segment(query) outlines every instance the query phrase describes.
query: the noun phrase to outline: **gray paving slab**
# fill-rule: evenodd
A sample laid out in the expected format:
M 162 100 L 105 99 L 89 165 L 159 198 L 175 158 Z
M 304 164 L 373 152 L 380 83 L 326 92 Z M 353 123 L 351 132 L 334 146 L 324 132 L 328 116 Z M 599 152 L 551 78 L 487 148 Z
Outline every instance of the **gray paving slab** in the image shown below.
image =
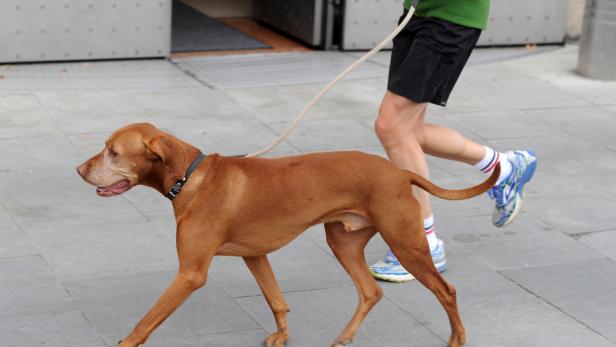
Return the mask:
M 236 88 L 224 90 L 225 93 L 250 114 L 255 116 L 268 124 L 277 121 L 290 122 L 326 84 L 324 83 L 294 85 L 253 88 Z M 369 79 L 360 81 L 342 81 L 332 89 L 310 111 L 306 116 L 306 120 L 326 118 L 375 118 L 379 104 L 386 90 L 386 85 L 378 80 Z
M 40 254 L 39 250 L 35 247 L 26 233 L 12 228 L 0 227 L 0 239 L 2 239 L 2 243 L 0 245 L 0 258 L 7 258 L 25 256 Z
M 579 47 L 575 45 L 569 45 L 561 49 L 548 54 L 508 61 L 502 64 L 513 67 L 521 73 L 546 82 L 562 90 L 570 93 L 576 97 L 596 105 L 616 105 L 616 82 L 612 81 L 599 81 L 586 78 L 578 74 L 576 71 Z
M 616 139 L 614 135 L 614 129 L 616 129 L 616 109 L 612 109 L 594 106 L 592 107 L 586 107 L 548 110 L 531 110 L 524 112 L 527 116 L 515 117 L 518 119 L 526 119 L 530 122 L 524 126 L 531 131 L 525 134 L 522 129 L 521 135 L 525 137 L 532 137 L 535 128 L 540 127 L 546 130 L 560 129 L 566 133 L 584 140 L 600 147 L 609 147 L 616 146 Z M 549 135 L 548 131 L 538 135 Z M 509 125 L 506 131 L 509 134 Z M 616 91 L 614 94 L 616 99 Z M 534 119 L 534 123 L 530 123 Z M 511 123 L 514 123 L 514 118 Z M 546 122 L 548 126 L 545 127 Z
M 97 336 L 83 316 L 80 311 L 73 311 L 65 312 L 54 314 L 38 314 L 6 319 L 0 319 L 0 345 L 5 346 L 68 346 L 101 347 L 105 346 L 104 342 Z
M 74 170 L 77 164 L 78 152 L 69 140 L 64 135 L 54 136 L 45 136 L 25 138 L 14 138 L 0 139 L 0 145 L 3 149 L 0 153 L 0 160 L 3 164 L 3 171 L 10 172 L 30 173 L 55 168 L 70 168 Z
M 501 275 L 493 271 L 481 258 L 447 239 L 447 235 L 441 233 L 440 237 L 445 240 L 448 260 L 448 270 L 443 273 L 444 278 L 456 288 L 459 308 L 481 305 L 490 305 L 513 304 L 526 301 L 532 297 L 527 292 Z M 444 312 L 436 297 L 425 287 L 417 281 L 412 281 L 407 283 L 397 284 L 379 282 L 383 289 L 386 297 L 412 315 L 416 317 L 423 312 L 439 311 Z
M 114 92 L 108 91 L 72 93 L 38 93 L 37 97 L 64 133 L 74 134 L 95 133 L 109 133 L 129 123 L 142 122 L 150 122 L 161 128 L 171 129 L 181 127 L 206 129 L 208 124 L 213 120 L 246 120 L 247 116 L 242 109 L 235 104 L 221 92 L 204 87 L 183 90 L 136 92 Z
M 608 324 L 599 326 L 595 328 L 599 333 L 611 341 L 616 341 L 616 324 L 612 324 L 608 322 L 604 322 Z
M 288 316 L 291 339 L 287 346 L 328 346 L 338 335 L 352 316 L 357 302 L 356 291 L 352 286 L 289 293 L 285 295 L 291 310 Z M 435 336 L 414 319 L 387 299 L 383 299 L 372 310 L 360 328 L 352 345 L 357 346 L 443 346 L 445 342 Z M 267 304 L 262 297 L 256 296 L 238 299 L 239 303 L 268 331 L 275 331 L 275 322 Z M 442 325 L 448 325 L 446 318 L 442 321 Z
M 534 294 L 540 297 L 577 320 L 592 328 L 597 327 L 604 329 L 616 319 L 616 308 L 613 297 L 616 292 L 616 267 L 614 261 L 607 259 L 601 259 L 573 264 L 559 265 L 522 269 L 513 269 L 502 271 L 505 275 Z M 611 335 L 612 342 L 616 342 Z
M 177 226 L 175 216 L 171 213 L 162 212 L 154 210 L 155 211 L 147 211 L 143 212 L 147 217 L 150 222 L 163 234 L 166 235 L 175 245 L 176 238 L 176 234 Z
M 616 203 L 615 196 L 608 194 L 594 191 L 590 192 L 572 192 L 552 193 L 539 194 L 528 201 L 526 205 L 526 210 L 538 218 L 556 227 L 563 232 L 569 234 L 577 234 L 605 230 L 613 228 L 615 216 L 611 214 L 612 208 Z M 561 204 L 554 203 L 559 200 L 565 202 Z
M 209 123 L 203 128 L 193 128 L 170 131 L 175 135 L 185 141 L 200 148 L 205 154 L 216 153 L 227 156 L 251 153 L 270 144 L 278 138 L 279 133 L 273 130 L 267 125 L 256 119 L 236 121 L 213 121 Z M 270 156 L 277 156 L 282 153 L 298 152 L 295 148 L 284 140 L 277 148 L 270 152 Z
M 148 346 L 157 347 L 166 347 L 170 346 L 185 347 L 200 347 L 205 346 L 228 347 L 235 347 L 239 346 L 252 347 L 261 347 L 263 342 L 268 335 L 262 329 L 253 329 L 255 330 L 237 331 L 226 333 L 211 334 L 186 337 L 177 337 L 161 338 L 148 342 Z
M 35 96 L 31 95 L 0 95 L 0 138 L 29 137 L 47 135 L 61 135 L 60 130 L 39 103 Z
M 31 241 L 30 237 L 13 222 L 8 213 L 0 205 L 0 241 L 0 258 L 7 258 L 32 255 L 37 255 L 39 252 Z
M 286 246 L 268 256 L 279 285 L 283 292 L 295 292 L 349 285 L 353 282 L 336 259 L 304 236 L 301 236 Z M 216 283 L 230 296 L 237 297 L 260 295 L 261 292 L 252 275 L 240 257 L 224 257 L 215 257 L 209 272 L 210 278 Z
M 200 80 L 219 89 L 284 85 L 294 85 L 306 83 L 328 82 L 354 62 L 355 58 L 341 52 L 290 52 L 270 54 L 249 54 L 225 56 L 195 57 L 174 59 L 178 66 Z M 361 79 L 387 76 L 387 70 L 384 66 L 367 62 L 360 66 L 347 77 L 351 79 Z
M 354 150 L 359 146 L 377 147 L 380 143 L 374 131 L 365 126 L 360 122 L 354 119 L 305 119 L 297 128 L 286 140 L 289 143 L 302 152 L 309 152 L 329 150 Z M 269 125 L 276 128 L 281 128 L 286 127 L 287 123 L 271 124 Z
M 544 118 L 535 110 L 510 110 L 506 111 L 493 110 L 485 112 L 453 114 L 448 114 L 447 118 L 451 119 L 455 122 L 450 126 L 456 130 L 463 129 L 479 135 L 482 139 L 489 140 L 496 139 L 501 140 L 509 138 L 532 137 L 537 137 L 548 136 L 554 134 L 554 126 Z M 555 114 L 554 110 L 544 112 L 544 114 Z M 572 108 L 568 108 L 566 112 L 571 112 Z
M 62 279 L 75 279 L 105 276 L 125 275 L 151 271 L 170 270 L 177 268 L 177 252 L 172 242 L 160 232 L 148 221 L 133 221 L 122 223 L 110 223 L 94 225 L 85 225 L 77 227 L 54 227 L 44 232 L 32 232 L 32 237 L 43 255 L 58 276 Z
M 53 315 L 76 310 L 76 306 L 59 283 L 43 257 L 39 256 L 22 256 L 24 257 L 0 258 L 0 295 L 0 319 L 12 319 L 39 314 Z
M 568 316 L 552 306 L 537 298 L 528 298 L 527 300 L 509 303 L 499 301 L 486 300 L 480 304 L 467 306 L 460 304 L 460 312 L 467 331 L 469 345 L 476 346 L 577 346 L 613 346 L 613 344 L 604 337 Z M 428 312 L 420 312 L 415 314 L 416 318 L 442 338 L 449 336 L 449 326 L 443 323 L 446 319 L 446 314 L 441 310 Z
M 101 277 L 75 281 L 68 281 L 63 283 L 97 333 L 110 345 L 127 335 L 132 328 L 153 305 L 174 278 L 175 272 L 152 272 L 123 276 Z M 152 345 L 160 345 L 172 340 L 204 335 L 208 334 L 242 332 L 259 328 L 258 324 L 233 300 L 228 296 L 214 283 L 207 283 L 205 287 L 196 292 L 172 315 L 157 330 L 150 338 Z M 243 341 L 246 337 L 239 335 L 235 341 Z
M 463 218 L 441 218 L 437 220 L 437 228 L 449 238 L 463 246 L 474 255 L 482 259 L 494 270 L 510 268 L 521 268 L 546 265 L 579 262 L 602 258 L 602 254 L 580 243 L 549 225 L 528 214 L 521 214 L 514 223 L 505 228 L 497 228 L 492 225 L 491 219 L 484 216 Z M 547 243 L 551 247 L 544 247 Z
M 138 186 L 123 194 L 123 197 L 133 205 L 135 209 L 148 218 L 159 215 L 169 216 L 174 219 L 172 203 L 158 191 L 152 188 L 143 186 Z
M 531 76 L 523 74 L 517 69 L 501 64 L 485 64 L 464 71 L 460 77 L 455 89 L 452 93 L 447 108 L 443 111 L 447 113 L 512 110 L 557 107 L 566 107 L 587 106 L 591 103 L 570 92 L 560 89 L 547 82 L 538 80 Z
M 612 259 L 616 261 L 616 230 L 608 230 L 606 231 L 596 232 L 587 234 L 583 234 L 579 236 L 578 241 L 586 245 L 591 248 L 596 250 L 605 256 Z
M 12 216 L 22 229 L 27 231 L 44 232 L 55 227 L 60 229 L 71 228 L 82 225 L 87 225 L 143 220 L 143 218 L 129 201 L 122 197 L 107 199 L 96 196 L 95 187 L 85 184 L 76 173 L 73 167 L 59 168 L 38 169 L 25 173 L 6 173 L 0 187 L 0 197 L 6 209 Z M 62 165 L 69 165 L 63 161 Z
M 117 90 L 157 90 L 189 88 L 203 86 L 200 82 L 189 76 L 169 62 L 161 59 L 152 59 L 150 60 L 136 60 L 99 62 L 31 64 L 3 65 L 0 71 L 4 78 L 0 80 L 0 93 L 17 93 L 47 91 Z

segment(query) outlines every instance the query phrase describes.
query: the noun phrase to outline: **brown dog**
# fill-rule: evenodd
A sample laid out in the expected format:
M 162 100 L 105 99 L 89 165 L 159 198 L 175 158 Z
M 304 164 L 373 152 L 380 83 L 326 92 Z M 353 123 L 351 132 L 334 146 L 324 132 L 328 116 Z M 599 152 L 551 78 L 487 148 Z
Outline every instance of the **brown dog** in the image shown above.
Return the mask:
M 381 297 L 382 292 L 369 271 L 364 258 L 364 247 L 375 233 L 379 232 L 403 266 L 437 297 L 447 313 L 452 331 L 448 346 L 462 346 L 467 338 L 458 312 L 455 289 L 442 278 L 433 265 L 423 227 L 418 203 L 411 193 L 411 183 L 439 197 L 454 200 L 465 199 L 481 194 L 494 185 L 500 172 L 500 167 L 482 184 L 463 190 L 446 190 L 409 171 L 401 170 L 383 158 L 358 152 L 332 152 L 311 154 L 273 159 L 225 157 L 215 154 L 206 157 L 172 202 L 177 225 L 177 248 L 179 259 L 179 270 L 177 276 L 155 305 L 119 345 L 125 347 L 142 345 L 154 330 L 197 289 L 205 284 L 209 265 L 214 255 L 241 256 L 253 274 L 274 314 L 278 329 L 265 340 L 266 346 L 284 346 L 289 337 L 286 319 L 288 307 L 281 293 L 266 255 L 284 246 L 312 225 L 324 223 L 328 244 L 339 261 L 352 278 L 360 294 L 357 311 L 332 345 L 341 346 L 350 343 L 364 318 Z M 148 124 L 133 124 L 116 131 L 107 140 L 103 151 L 76 168 L 85 181 L 97 187 L 97 193 L 102 196 L 118 195 L 139 184 L 151 187 L 165 195 L 182 178 L 200 153 L 198 149 Z

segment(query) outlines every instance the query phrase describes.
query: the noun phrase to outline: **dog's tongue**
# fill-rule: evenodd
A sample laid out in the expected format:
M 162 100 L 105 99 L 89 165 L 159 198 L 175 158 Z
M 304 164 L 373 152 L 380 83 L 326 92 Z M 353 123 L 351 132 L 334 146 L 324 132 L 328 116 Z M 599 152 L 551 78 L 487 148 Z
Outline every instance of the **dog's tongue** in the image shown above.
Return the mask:
M 120 194 L 128 190 L 130 183 L 128 180 L 123 180 L 111 186 L 107 187 L 97 187 L 97 189 L 96 190 L 98 194 L 106 196 L 109 195 L 113 195 Z

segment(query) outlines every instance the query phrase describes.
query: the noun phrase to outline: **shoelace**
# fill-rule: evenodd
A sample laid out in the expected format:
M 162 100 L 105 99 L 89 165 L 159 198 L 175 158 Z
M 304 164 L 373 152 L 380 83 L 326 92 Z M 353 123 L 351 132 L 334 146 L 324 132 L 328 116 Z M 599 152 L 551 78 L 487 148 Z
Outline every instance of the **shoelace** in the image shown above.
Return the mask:
M 500 184 L 494 187 L 488 191 L 488 194 L 491 199 L 495 200 L 497 209 L 498 208 L 502 208 L 505 204 L 504 197 L 504 187 L 506 183 L 507 179 Z

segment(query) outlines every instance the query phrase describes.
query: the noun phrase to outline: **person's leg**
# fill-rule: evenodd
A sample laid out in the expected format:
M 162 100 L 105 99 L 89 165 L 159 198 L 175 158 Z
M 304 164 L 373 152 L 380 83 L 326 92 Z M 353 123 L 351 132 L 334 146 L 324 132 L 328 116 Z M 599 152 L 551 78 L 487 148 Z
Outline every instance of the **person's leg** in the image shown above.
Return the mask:
M 417 122 L 413 128 L 414 135 L 418 140 L 424 153 L 441 158 L 463 162 L 475 166 L 485 174 L 490 175 L 496 163 L 501 158 L 506 158 L 505 153 L 495 153 L 492 149 L 467 138 L 455 130 L 444 126 L 422 122 Z M 503 160 L 501 163 L 501 173 L 498 183 L 502 182 L 506 178 L 511 174 L 512 166 L 509 161 Z
M 473 165 L 482 160 L 485 155 L 485 150 L 484 146 L 468 139 L 463 136 L 458 132 L 452 129 L 439 125 L 427 123 L 423 123 L 422 127 L 413 129 L 419 138 L 424 153 L 441 158 L 459 161 Z
M 415 172 L 427 178 L 429 177 L 427 162 L 421 146 L 414 130 L 422 128 L 427 104 L 414 102 L 409 99 L 387 91 L 383 99 L 375 125 L 375 130 L 390 160 L 398 167 Z M 437 238 L 428 193 L 413 186 L 413 193 L 419 202 L 424 223 L 424 228 L 435 265 L 440 273 L 446 269 L 446 260 L 443 242 Z M 385 258 L 371 266 L 371 271 L 376 278 L 394 282 L 401 282 L 412 280 L 413 276 L 403 268 L 392 253 L 388 252 Z
M 427 107 L 427 103 L 416 103 L 406 98 L 387 91 L 383 99 L 380 107 L 379 114 L 375 122 L 375 131 L 385 150 L 390 160 L 397 166 L 403 169 L 412 171 L 426 178 L 430 177 L 426 160 L 421 146 L 414 134 L 413 128 L 420 122 L 423 123 L 423 115 Z M 430 206 L 428 193 L 418 188 L 413 187 L 413 193 L 420 203 L 423 218 L 426 219 L 432 215 L 432 211 Z

